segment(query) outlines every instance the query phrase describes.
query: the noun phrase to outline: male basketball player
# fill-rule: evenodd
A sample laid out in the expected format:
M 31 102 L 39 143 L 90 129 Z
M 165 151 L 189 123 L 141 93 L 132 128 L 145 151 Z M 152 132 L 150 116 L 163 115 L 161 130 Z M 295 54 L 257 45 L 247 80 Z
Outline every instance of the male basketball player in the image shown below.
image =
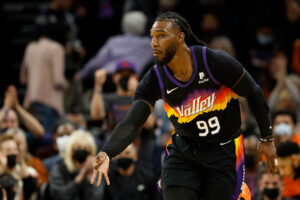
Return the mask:
M 239 198 L 243 185 L 244 162 L 243 141 L 240 128 L 241 123 L 238 96 L 246 97 L 260 129 L 261 136 L 258 148 L 259 156 L 266 155 L 268 171 L 273 173 L 277 170 L 275 164 L 276 155 L 270 123 L 268 106 L 261 90 L 249 74 L 239 62 L 224 52 L 213 50 L 205 46 L 193 33 L 187 21 L 176 13 L 169 12 L 159 15 L 152 27 L 151 32 L 153 53 L 157 64 L 144 76 L 137 89 L 132 106 L 124 120 L 116 127 L 111 138 L 97 155 L 94 161 L 94 171 L 91 181 L 93 184 L 98 176 L 97 184 L 100 185 L 102 174 L 108 185 L 110 184 L 108 176 L 109 159 L 120 153 L 126 146 L 130 144 L 137 134 L 139 129 L 145 122 L 152 110 L 156 100 L 163 99 L 165 103 L 164 107 L 175 129 L 172 139 L 167 148 L 168 154 L 163 163 L 161 183 L 163 194 L 165 200 L 197 200 L 201 198 L 205 200 L 226 200 Z

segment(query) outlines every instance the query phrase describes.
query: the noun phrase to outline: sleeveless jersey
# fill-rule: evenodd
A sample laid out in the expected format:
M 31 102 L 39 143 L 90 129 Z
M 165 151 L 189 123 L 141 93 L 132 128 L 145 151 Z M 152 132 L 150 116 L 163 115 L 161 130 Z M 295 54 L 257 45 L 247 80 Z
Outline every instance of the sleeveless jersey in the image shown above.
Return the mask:
M 207 62 L 206 53 L 206 47 L 196 46 L 192 46 L 191 49 L 193 61 L 193 73 L 191 79 L 187 82 L 181 82 L 175 79 L 166 65 L 160 66 L 155 65 L 154 68 L 158 81 L 161 92 L 162 99 L 164 100 L 164 108 L 168 116 L 174 127 L 177 134 L 205 142 L 218 142 L 227 141 L 235 138 L 240 135 L 240 124 L 241 124 L 239 103 L 236 94 L 230 89 L 220 83 L 216 80 L 211 72 Z

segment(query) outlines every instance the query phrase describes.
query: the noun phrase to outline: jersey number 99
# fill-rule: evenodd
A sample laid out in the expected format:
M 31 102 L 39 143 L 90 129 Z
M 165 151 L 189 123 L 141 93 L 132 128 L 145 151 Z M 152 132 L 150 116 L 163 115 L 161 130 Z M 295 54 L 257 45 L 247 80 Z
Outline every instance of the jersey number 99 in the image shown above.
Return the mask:
M 197 125 L 198 129 L 202 131 L 199 134 L 200 137 L 204 137 L 208 135 L 209 132 L 213 135 L 218 133 L 220 130 L 220 124 L 218 118 L 215 116 L 208 119 L 207 122 L 203 120 L 195 122 L 197 123 Z

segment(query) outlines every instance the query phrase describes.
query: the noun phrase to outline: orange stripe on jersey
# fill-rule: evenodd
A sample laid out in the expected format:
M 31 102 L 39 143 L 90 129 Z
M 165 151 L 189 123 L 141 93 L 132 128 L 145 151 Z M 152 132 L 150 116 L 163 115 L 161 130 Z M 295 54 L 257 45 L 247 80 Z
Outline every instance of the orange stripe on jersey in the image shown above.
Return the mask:
M 196 90 L 188 95 L 187 99 L 183 101 L 180 105 L 172 107 L 166 103 L 164 103 L 164 108 L 169 118 L 173 115 L 178 118 L 178 123 L 188 123 L 194 119 L 199 115 L 213 111 L 223 110 L 226 109 L 228 103 L 233 99 L 237 99 L 237 96 L 231 89 L 224 86 L 222 86 L 219 90 L 214 92 L 212 91 L 202 91 Z

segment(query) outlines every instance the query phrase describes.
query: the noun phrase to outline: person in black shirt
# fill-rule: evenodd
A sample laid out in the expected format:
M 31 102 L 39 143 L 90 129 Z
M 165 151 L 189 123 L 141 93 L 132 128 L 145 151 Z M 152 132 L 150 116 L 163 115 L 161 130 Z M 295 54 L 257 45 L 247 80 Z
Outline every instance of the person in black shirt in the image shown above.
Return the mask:
M 100 185 L 102 174 L 109 186 L 110 182 L 108 176 L 109 159 L 120 153 L 136 136 L 139 129 L 150 114 L 155 103 L 159 98 L 164 100 L 164 107 L 175 129 L 172 139 L 167 147 L 168 155 L 163 161 L 162 172 L 162 179 L 159 184 L 162 188 L 164 199 L 169 200 L 185 199 L 194 200 L 201 198 L 206 200 L 225 199 L 242 199 L 243 177 L 244 154 L 243 149 L 243 140 L 240 129 L 241 120 L 237 95 L 246 97 L 260 129 L 261 137 L 258 146 L 259 156 L 266 155 L 268 173 L 276 173 L 276 151 L 273 140 L 268 107 L 262 92 L 253 79 L 240 63 L 232 57 L 221 51 L 216 51 L 209 48 L 194 35 L 187 21 L 178 14 L 171 12 L 160 14 L 153 25 L 150 34 L 152 38 L 151 44 L 156 62 L 156 65 L 147 72 L 141 81 L 137 89 L 132 106 L 125 118 L 116 127 L 111 138 L 94 159 L 94 171 L 91 180 L 92 185 L 98 176 L 97 184 Z

